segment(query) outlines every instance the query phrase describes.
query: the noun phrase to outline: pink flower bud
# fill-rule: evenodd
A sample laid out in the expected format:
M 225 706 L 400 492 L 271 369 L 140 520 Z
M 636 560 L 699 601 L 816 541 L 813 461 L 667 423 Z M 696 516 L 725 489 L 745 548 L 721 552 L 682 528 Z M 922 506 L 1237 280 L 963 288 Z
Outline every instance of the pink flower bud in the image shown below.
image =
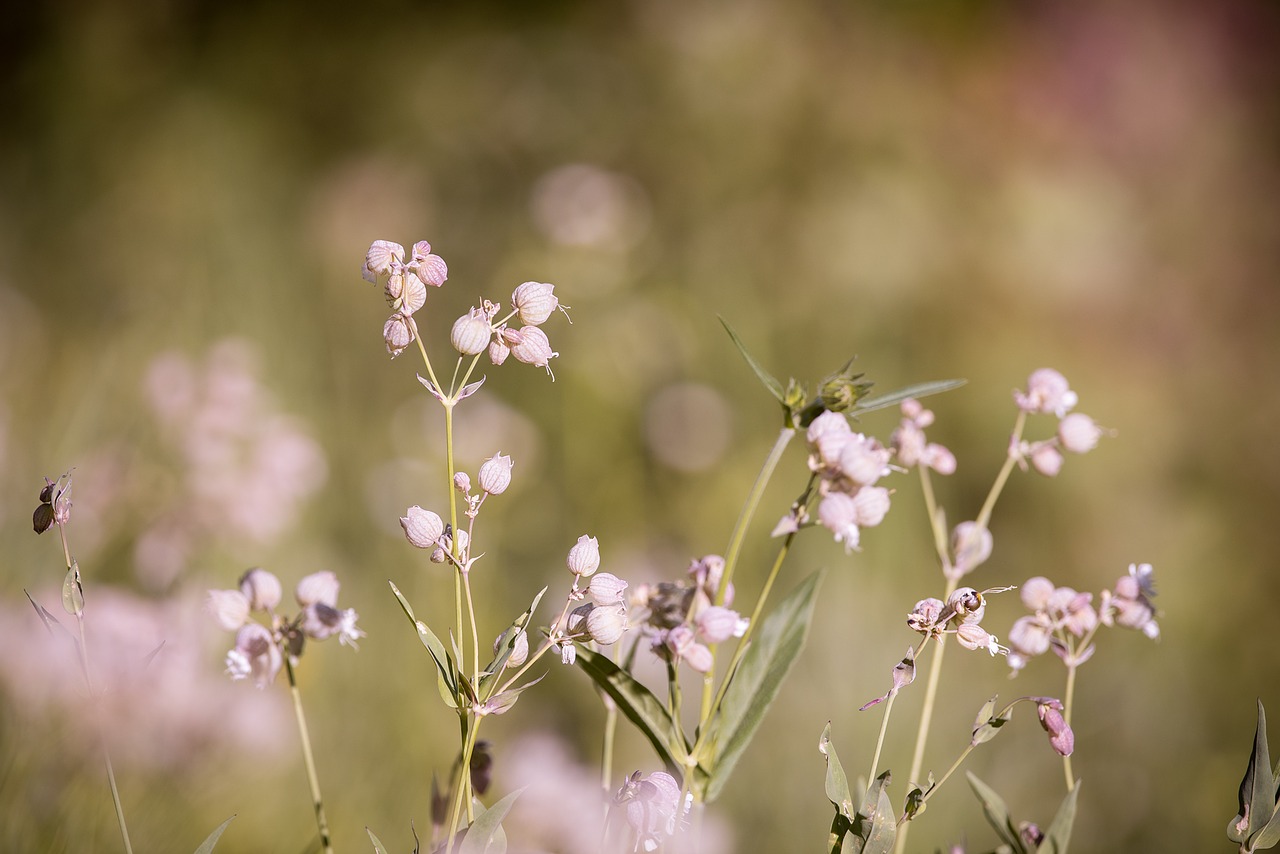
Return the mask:
M 440 256 L 430 253 L 430 244 L 426 241 L 420 241 L 414 244 L 412 257 L 409 268 L 427 284 L 436 287 L 441 287 L 447 279 L 447 266 L 445 262 Z
M 923 463 L 941 475 L 948 476 L 956 472 L 957 464 L 954 455 L 948 448 L 936 443 L 929 443 L 925 450 Z
M 1078 397 L 1069 387 L 1068 382 L 1062 374 L 1052 369 L 1044 368 L 1033 372 L 1028 379 L 1027 389 L 1026 393 L 1019 391 L 1014 392 L 1015 402 L 1022 411 L 1030 413 L 1047 413 L 1054 414 L 1061 418 L 1077 404 Z
M 261 568 L 251 568 L 240 578 L 240 590 L 249 602 L 251 610 L 262 611 L 273 611 L 279 604 L 282 597 L 282 588 L 279 579 L 273 574 Z
M 517 635 L 507 662 L 508 666 L 517 668 L 523 665 L 528 658 L 529 648 L 527 633 L 522 630 Z M 501 635 L 493 644 L 493 651 L 495 655 L 499 654 L 503 639 Z
M 600 566 L 600 556 L 597 538 L 582 535 L 568 553 L 567 566 L 575 575 L 586 577 L 592 575 Z
M 273 681 L 283 664 L 283 656 L 271 632 L 259 623 L 248 623 L 238 630 L 235 647 L 229 651 L 226 658 L 227 672 L 234 680 L 252 678 L 260 690 Z
M 482 491 L 491 494 L 500 494 L 506 490 L 510 484 L 512 463 L 511 457 L 499 453 L 488 459 L 482 464 L 479 470 L 479 481 Z
M 425 549 L 434 547 L 444 531 L 444 524 L 438 514 L 415 505 L 406 510 L 406 516 L 400 518 L 400 522 L 408 540 L 415 547 Z
M 454 474 L 453 482 L 454 488 L 463 495 L 469 494 L 471 487 L 470 476 L 465 472 L 459 471 Z
M 957 627 L 956 631 L 957 641 L 963 646 L 971 650 L 986 649 L 992 657 L 998 654 L 1000 648 L 996 638 L 976 623 L 965 623 Z
M 1074 734 L 1061 713 L 1062 705 L 1060 701 L 1050 698 L 1046 698 L 1038 704 L 1038 711 L 1041 724 L 1050 737 L 1050 744 L 1059 755 L 1068 756 L 1072 754 L 1074 747 Z
M 993 539 L 989 530 L 972 521 L 967 521 L 958 524 L 952 533 L 951 542 L 953 557 L 953 572 L 958 577 L 967 574 L 983 563 L 989 558 L 993 548 Z
M 1029 579 L 1021 586 L 1020 593 L 1021 600 L 1026 607 L 1033 611 L 1041 611 L 1046 610 L 1056 588 L 1054 584 L 1049 579 L 1037 576 Z
M 712 606 L 703 609 L 694 621 L 695 632 L 699 640 L 708 644 L 719 644 L 734 636 L 741 637 L 745 632 L 747 621 L 736 612 L 720 606 Z
M 855 523 L 859 528 L 877 526 L 882 522 L 890 507 L 890 492 L 883 487 L 869 486 L 858 490 L 853 497 L 855 514 Z
M 524 326 L 518 332 L 518 340 L 513 341 L 510 334 L 513 330 L 508 329 L 504 333 L 511 350 L 511 354 L 520 362 L 538 367 L 545 367 L 550 374 L 549 362 L 551 358 L 557 357 L 558 353 L 552 350 L 546 334 L 536 326 Z
M 517 310 L 521 324 L 540 326 L 559 305 L 559 300 L 553 295 L 554 285 L 536 282 L 525 282 L 516 288 L 512 295 L 512 305 Z
M 492 336 L 492 330 L 488 318 L 482 309 L 473 307 L 468 313 L 458 318 L 452 328 L 450 340 L 455 350 L 464 355 L 475 355 L 485 351 Z
M 818 515 L 820 523 L 833 533 L 836 542 L 843 542 L 847 552 L 857 549 L 860 535 L 857 523 L 857 507 L 852 497 L 844 493 L 832 492 L 823 499 L 818 508 Z
M 396 313 L 391 316 L 384 325 L 383 335 L 385 344 L 388 352 L 393 358 L 397 356 L 414 340 L 412 331 L 403 315 Z
M 1052 627 L 1046 618 L 1040 615 L 1022 617 L 1015 621 L 1009 632 L 1008 641 L 1011 647 L 1025 658 L 1037 656 L 1048 651 L 1051 643 Z
M 236 631 L 246 624 L 250 611 L 250 600 L 241 590 L 210 590 L 205 593 L 205 608 L 221 628 L 227 631 Z
M 627 582 L 610 573 L 601 572 L 593 575 L 588 586 L 589 594 L 595 604 L 601 606 L 622 604 L 624 600 L 624 593 L 628 586 Z
M 1037 472 L 1048 477 L 1055 477 L 1059 472 L 1063 463 L 1063 456 L 1057 448 L 1047 443 L 1039 443 L 1033 449 L 1030 456 L 1031 463 Z
M 1082 413 L 1073 413 L 1064 417 L 1059 423 L 1057 435 L 1063 449 L 1071 453 L 1082 454 L 1091 450 L 1096 446 L 1103 431 L 1089 416 Z
M 337 597 L 340 585 L 335 574 L 330 571 L 320 571 L 305 576 L 299 581 L 295 591 L 295 597 L 300 606 L 304 607 L 316 603 L 321 603 L 327 605 L 331 608 L 336 608 Z
M 491 361 L 495 366 L 499 366 L 503 364 L 510 353 L 510 349 L 505 342 L 503 338 L 499 335 L 494 337 L 490 343 L 488 349 L 488 354 Z
M 378 276 L 390 272 L 396 266 L 402 262 L 404 257 L 404 248 L 399 244 L 382 240 L 376 240 L 371 245 L 367 253 L 362 270 L 362 275 L 365 280 L 372 283 L 376 282 Z

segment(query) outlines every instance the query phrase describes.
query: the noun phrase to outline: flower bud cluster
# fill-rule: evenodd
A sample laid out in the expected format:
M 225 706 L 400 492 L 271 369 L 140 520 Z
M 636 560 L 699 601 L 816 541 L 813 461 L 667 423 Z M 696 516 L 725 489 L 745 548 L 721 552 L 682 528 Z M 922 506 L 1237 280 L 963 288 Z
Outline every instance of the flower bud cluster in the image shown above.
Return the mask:
M 917 602 L 907 619 L 908 627 L 927 637 L 939 637 L 946 633 L 954 633 L 958 642 L 967 649 L 975 650 L 984 649 L 991 655 L 1008 654 L 1009 650 L 1000 644 L 996 636 L 988 632 L 980 625 L 985 614 L 986 594 L 1002 592 L 1011 588 L 994 588 L 982 591 L 969 587 L 962 587 L 954 591 L 945 602 L 933 597 Z
M 384 326 L 384 342 L 393 359 L 413 341 L 417 331 L 412 317 L 425 303 L 428 285 L 440 288 L 447 279 L 448 272 L 446 262 L 439 256 L 431 253 L 431 246 L 426 240 L 414 243 L 409 261 L 405 263 L 405 249 L 401 244 L 377 239 L 369 248 L 362 269 L 362 275 L 365 280 L 375 284 L 385 276 L 384 293 L 392 312 Z
M 921 466 L 932 469 L 942 475 L 950 475 L 956 470 L 956 459 L 950 450 L 940 444 L 928 442 L 924 430 L 934 422 L 934 413 L 914 399 L 907 399 L 901 404 L 902 420 L 892 435 L 890 442 L 895 454 L 896 462 L 906 468 Z
M 512 295 L 512 311 L 502 319 L 497 318 L 501 305 L 485 299 L 480 307 L 473 307 L 455 322 L 451 334 L 451 344 L 460 354 L 474 356 L 486 352 L 494 365 L 502 365 L 510 355 L 520 362 L 546 368 L 550 375 L 549 361 L 558 355 L 551 347 L 548 337 L 540 327 L 556 309 L 563 310 L 553 292 L 554 285 L 538 282 L 525 282 L 516 288 Z M 508 325 L 513 318 L 523 324 L 517 328 Z
M 833 533 L 836 541 L 843 543 L 847 552 L 858 548 L 861 528 L 879 525 L 889 511 L 890 492 L 875 483 L 889 472 L 890 450 L 881 445 L 876 438 L 853 432 L 846 417 L 836 412 L 825 411 L 811 422 L 806 435 L 810 449 L 809 468 L 820 477 L 818 488 L 819 501 L 817 513 L 819 522 Z
M 33 514 L 33 528 L 36 534 L 41 534 L 54 524 L 61 526 L 67 523 L 72 505 L 69 496 L 72 484 L 69 471 L 54 481 L 45 478 L 45 485 L 39 495 L 40 504 Z
M 597 537 L 582 535 L 568 553 L 565 566 L 576 576 L 569 597 L 570 602 L 583 599 L 588 600 L 568 613 L 562 629 L 552 629 L 552 642 L 559 646 L 563 663 L 572 664 L 576 657 L 575 641 L 589 640 L 605 646 L 618 642 L 628 627 L 626 595 L 628 582 L 610 573 L 598 571 L 601 562 Z M 585 589 L 579 588 L 579 582 L 589 578 Z
M 1100 625 L 1116 625 L 1137 630 L 1154 639 L 1160 634 L 1151 600 L 1154 595 L 1151 564 L 1130 565 L 1128 575 L 1119 580 L 1114 591 L 1103 591 L 1101 609 L 1094 609 L 1092 593 L 1082 593 L 1068 587 L 1057 587 L 1044 577 L 1032 577 L 1021 588 L 1021 601 L 1033 613 L 1016 620 L 1009 633 L 1010 653 L 1007 660 L 1015 673 L 1025 667 L 1029 659 L 1052 650 L 1069 665 L 1074 666 L 1088 660 L 1096 649 L 1090 641 Z
M 322 640 L 337 634 L 341 644 L 357 647 L 356 641 L 366 634 L 356 626 L 357 614 L 353 609 L 340 610 L 337 606 L 339 583 L 334 573 L 327 571 L 314 572 L 300 580 L 295 590 L 295 598 L 301 609 L 292 619 L 276 613 L 282 598 L 282 585 L 275 575 L 261 568 L 252 568 L 241 577 L 238 589 L 206 591 L 205 609 L 223 630 L 236 632 L 236 644 L 226 655 L 226 672 L 235 680 L 252 678 L 258 688 L 263 688 L 274 680 L 282 665 L 285 652 L 296 660 L 303 650 L 305 639 Z M 250 614 L 260 611 L 269 617 L 269 625 L 250 620 Z
M 710 647 L 745 634 L 749 622 L 728 607 L 733 602 L 732 587 L 727 588 L 723 606 L 713 605 L 725 566 L 723 558 L 717 555 L 710 555 L 692 562 L 686 579 L 654 585 L 642 585 L 632 597 L 632 604 L 640 609 L 642 628 L 653 652 L 664 660 L 685 663 L 698 673 L 708 673 L 715 664 Z
M 1093 449 L 1106 431 L 1085 414 L 1070 412 L 1078 402 L 1078 397 L 1061 373 L 1047 367 L 1035 371 L 1029 376 L 1026 391 L 1016 390 L 1013 399 L 1023 413 L 1051 414 L 1060 419 L 1055 435 L 1049 439 L 1037 441 L 1019 441 L 1009 451 L 1025 470 L 1028 463 L 1040 474 L 1050 477 L 1058 475 L 1064 461 L 1064 453 L 1084 454 Z

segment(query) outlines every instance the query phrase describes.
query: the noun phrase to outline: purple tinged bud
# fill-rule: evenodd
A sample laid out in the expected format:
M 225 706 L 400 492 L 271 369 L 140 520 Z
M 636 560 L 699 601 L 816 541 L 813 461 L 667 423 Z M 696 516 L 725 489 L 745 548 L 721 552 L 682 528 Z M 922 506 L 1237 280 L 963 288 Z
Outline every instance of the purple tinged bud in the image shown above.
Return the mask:
M 1060 701 L 1049 698 L 1039 703 L 1038 710 L 1041 724 L 1050 737 L 1050 744 L 1057 753 L 1063 756 L 1068 756 L 1072 754 L 1074 747 L 1074 734 L 1061 713 L 1062 705 Z
M 410 272 L 404 276 L 403 289 L 399 300 L 392 303 L 392 308 L 397 309 L 399 313 L 405 316 L 412 316 L 425 305 L 426 295 L 426 287 L 424 283 L 416 274 Z
M 1082 413 L 1071 413 L 1060 420 L 1058 427 L 1057 435 L 1063 449 L 1071 453 L 1082 454 L 1095 448 L 1103 431 L 1089 416 Z
M 36 534 L 41 534 L 52 526 L 54 519 L 54 513 L 52 505 L 48 503 L 42 503 L 36 509 L 33 514 L 33 529 Z
M 451 343 L 455 350 L 464 355 L 476 355 L 485 351 L 492 336 L 492 330 L 488 318 L 482 309 L 473 307 L 468 313 L 458 318 L 453 325 L 450 338 Z
M 957 627 L 956 633 L 958 642 L 963 646 L 972 650 L 985 649 L 994 657 L 1000 650 L 997 639 L 976 623 L 965 623 Z
M 270 612 L 279 605 L 282 598 L 282 588 L 281 583 L 275 575 L 261 568 L 251 568 L 240 579 L 240 591 L 246 598 L 250 605 L 250 610 Z
M 371 283 L 375 283 L 378 276 L 389 273 L 404 260 L 404 248 L 399 244 L 390 241 L 376 240 L 371 245 L 367 253 L 362 270 L 362 275 L 365 280 Z
M 1047 618 L 1040 615 L 1024 616 L 1015 621 L 1009 632 L 1008 641 L 1011 647 L 1025 658 L 1035 657 L 1048 651 L 1051 643 L 1052 627 Z
M 570 571 L 579 576 L 586 577 L 596 572 L 600 564 L 600 556 L 597 538 L 582 535 L 568 553 L 567 564 Z
M 341 623 L 342 613 L 333 606 L 317 601 L 306 605 L 303 611 L 300 629 L 304 635 L 315 640 L 323 640 L 337 632 Z
M 948 476 L 956 472 L 957 464 L 955 456 L 948 448 L 936 443 L 929 443 L 925 450 L 924 463 L 941 475 Z
M 559 300 L 553 295 L 554 285 L 536 282 L 525 282 L 516 288 L 512 295 L 512 305 L 517 310 L 521 324 L 539 326 L 548 319 L 551 313 L 559 307 Z
M 517 635 L 507 662 L 508 666 L 517 668 L 523 665 L 528 658 L 529 648 L 527 633 L 522 630 Z M 499 636 L 493 644 L 493 651 L 496 656 L 500 651 L 503 638 Z
M 1039 443 L 1032 450 L 1030 456 L 1031 465 L 1038 473 L 1047 477 L 1054 477 L 1059 473 L 1064 461 L 1062 453 L 1053 445 L 1046 443 Z
M 260 624 L 251 622 L 240 628 L 237 634 L 235 647 L 229 651 L 226 657 L 227 673 L 235 680 L 251 678 L 260 690 L 273 681 L 283 664 L 283 657 L 279 647 L 270 631 Z
M 855 524 L 859 527 L 874 527 L 881 523 L 890 508 L 890 494 L 888 490 L 882 487 L 874 486 L 860 488 L 853 497 L 855 513 Z
M 431 563 L 442 564 L 446 562 L 448 558 L 448 553 L 444 547 L 437 545 L 432 551 L 429 559 Z
M 546 334 L 536 326 L 523 326 L 515 336 L 516 340 L 512 340 L 512 330 L 508 329 L 504 331 L 504 335 L 510 348 L 512 355 L 520 362 L 538 367 L 545 367 L 550 374 L 549 362 L 551 358 L 558 357 L 558 353 L 552 350 Z
M 388 353 L 394 358 L 400 354 L 414 339 L 412 331 L 403 315 L 396 313 L 391 316 L 384 325 L 383 334 Z
M 980 621 L 985 611 L 985 599 L 981 593 L 970 587 L 956 589 L 947 600 L 947 605 L 962 621 L 975 623 Z
M 488 459 L 482 464 L 479 470 L 479 481 L 482 491 L 491 494 L 500 494 L 508 488 L 511 480 L 511 470 L 513 463 L 511 457 L 499 453 Z
M 298 603 L 305 608 L 310 605 L 318 603 L 326 605 L 335 609 L 340 585 L 335 573 L 326 570 L 313 573 L 303 577 L 298 583 L 295 592 L 295 597 Z
M 844 543 L 846 552 L 857 549 L 860 535 L 857 523 L 858 515 L 857 506 L 852 497 L 844 493 L 833 492 L 824 497 L 818 508 L 818 515 L 820 523 L 834 534 L 835 541 Z
M 465 472 L 459 471 L 454 474 L 453 482 L 454 488 L 463 495 L 469 494 L 471 487 L 470 476 Z
M 441 287 L 447 279 L 447 265 L 441 257 L 430 253 L 430 244 L 426 241 L 420 241 L 414 244 L 412 259 L 408 267 L 427 284 L 436 287 Z
M 588 588 L 588 592 L 596 606 L 619 605 L 624 601 L 624 593 L 628 586 L 627 582 L 610 573 L 602 572 L 592 575 Z
M 444 531 L 444 524 L 438 514 L 415 505 L 408 508 L 405 516 L 400 518 L 400 522 L 408 540 L 415 547 L 425 549 L 434 547 Z
M 912 630 L 922 633 L 926 633 L 936 625 L 944 606 L 943 602 L 939 599 L 931 597 L 917 602 L 912 611 L 908 616 L 907 623 Z
M 510 353 L 510 349 L 500 334 L 492 339 L 489 345 L 488 354 L 491 361 L 495 366 L 500 366 L 503 364 Z
M 205 595 L 205 609 L 222 629 L 228 631 L 236 631 L 246 624 L 250 611 L 250 600 L 241 590 L 208 590 Z
M 1033 372 L 1028 379 L 1027 392 L 1015 391 L 1014 396 L 1016 404 L 1023 412 L 1054 414 L 1061 418 L 1077 404 L 1079 398 L 1070 388 L 1064 376 L 1056 370 L 1045 368 Z

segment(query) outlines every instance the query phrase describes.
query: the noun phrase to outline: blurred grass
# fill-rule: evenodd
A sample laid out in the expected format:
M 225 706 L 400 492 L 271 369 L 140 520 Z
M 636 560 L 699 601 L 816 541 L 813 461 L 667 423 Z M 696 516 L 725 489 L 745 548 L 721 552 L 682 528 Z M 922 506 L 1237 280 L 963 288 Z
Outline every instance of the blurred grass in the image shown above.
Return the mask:
M 555 282 L 575 321 L 551 326 L 556 383 L 519 364 L 489 371 L 473 459 L 519 447 L 512 493 L 486 507 L 487 555 L 477 581 L 495 626 L 517 612 L 543 583 L 563 584 L 562 555 L 581 532 L 599 535 L 607 566 L 638 580 L 681 572 L 690 558 L 723 549 L 739 503 L 776 428 L 776 415 L 714 320 L 722 313 L 775 373 L 817 380 L 855 354 L 879 389 L 957 375 L 971 384 L 936 401 L 933 437 L 955 450 L 962 468 L 940 488 L 954 519 L 973 515 L 1003 454 L 1011 389 L 1044 364 L 1066 373 L 1088 412 L 1117 435 L 1052 481 L 1015 476 L 993 520 L 997 554 L 975 584 L 1015 583 L 1035 573 L 1096 592 L 1139 559 L 1157 565 L 1164 636 L 1156 647 L 1135 636 L 1108 637 L 1079 683 L 1076 772 L 1083 780 L 1079 850 L 1208 850 L 1220 845 L 1251 736 L 1255 696 L 1277 708 L 1274 626 L 1277 483 L 1278 251 L 1275 9 L 1267 4 L 781 4 L 499 4 L 427 9 L 386 1 L 367 8 L 67 2 L 24 7 L 0 57 L 0 488 L 0 589 L 11 626 L 38 631 L 20 591 L 57 584 L 58 549 L 28 532 L 40 479 L 77 465 L 75 548 L 89 586 L 112 584 L 156 597 L 230 585 L 248 562 L 265 564 L 290 582 L 315 567 L 337 570 L 369 636 L 357 656 L 322 647 L 301 673 L 337 842 L 358 851 L 366 823 L 403 850 L 410 818 L 425 829 L 428 775 L 447 772 L 456 730 L 436 702 L 427 663 L 384 586 L 388 577 L 443 619 L 450 582 L 403 546 L 394 518 L 407 504 L 440 505 L 444 494 L 410 354 L 388 366 L 378 335 L 384 307 L 356 270 L 371 239 L 429 240 L 450 264 L 450 281 L 426 307 L 439 334 L 481 294 L 502 300 L 524 279 Z M 852 559 L 818 537 L 802 543 L 792 571 L 833 567 L 809 648 L 721 806 L 743 852 L 821 843 L 827 822 L 817 737 L 828 718 L 847 768 L 862 769 L 878 722 L 852 710 L 880 692 L 906 643 L 901 615 L 938 587 L 915 487 L 903 481 L 891 516 Z M 228 336 L 251 341 L 280 410 L 303 420 L 328 457 L 328 480 L 289 535 L 267 545 L 208 542 L 169 590 L 143 590 L 133 567 L 134 538 L 181 497 L 140 388 L 149 360 L 174 347 L 197 360 Z M 117 760 L 136 844 L 143 850 L 189 850 L 226 815 L 240 813 L 218 851 L 299 850 L 311 826 L 291 731 L 278 759 L 226 753 L 162 772 Z M 0 849 L 115 851 L 115 829 L 96 761 L 63 749 L 67 720 L 31 716 L 13 687 L 0 694 Z M 732 447 L 713 468 L 689 473 L 664 466 L 644 439 L 648 406 L 664 387 L 688 380 L 711 386 L 728 402 Z M 567 245 L 536 212 L 540 181 L 573 163 L 589 164 L 625 187 L 620 225 L 593 244 Z M 1058 693 L 1059 673 L 1041 662 L 1008 687 L 991 661 L 954 655 L 929 765 L 945 768 L 988 693 Z M 1060 794 L 1060 770 L 1041 751 L 1039 729 L 1028 720 L 970 764 L 1023 815 L 1046 821 Z M 600 714 L 579 674 L 556 670 L 489 733 L 500 743 L 533 726 L 556 731 L 593 763 Z M 990 842 L 970 795 L 958 787 L 932 803 L 912 843 Z M 908 691 L 887 760 L 904 785 L 915 698 Z M 761 512 L 779 516 L 801 481 L 798 451 Z M 571 194 L 558 210 L 591 223 L 611 213 Z M 1018 608 L 1001 600 L 987 618 L 1006 631 Z M 764 573 L 760 556 L 744 568 L 744 596 Z M 634 744 L 623 753 L 637 767 L 649 758 Z M 891 415 L 865 422 L 887 436 Z

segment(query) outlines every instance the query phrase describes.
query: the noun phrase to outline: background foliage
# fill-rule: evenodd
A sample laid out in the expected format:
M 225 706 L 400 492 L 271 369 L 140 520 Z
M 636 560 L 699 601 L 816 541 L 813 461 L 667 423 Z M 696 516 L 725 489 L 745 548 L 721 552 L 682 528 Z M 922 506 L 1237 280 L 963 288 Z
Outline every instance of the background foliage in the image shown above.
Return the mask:
M 442 503 L 436 421 L 407 359 L 388 364 L 379 337 L 384 305 L 357 270 L 371 239 L 429 240 L 450 265 L 450 280 L 426 308 L 441 332 L 482 293 L 503 300 L 524 279 L 554 282 L 575 321 L 554 331 L 556 383 L 521 365 L 492 372 L 483 394 L 463 407 L 465 468 L 500 450 L 516 457 L 515 487 L 491 508 L 480 590 L 497 631 L 543 583 L 567 584 L 562 556 L 583 531 L 599 536 L 606 569 L 635 581 L 673 576 L 695 556 L 720 551 L 778 418 L 714 319 L 722 313 L 774 373 L 816 380 L 855 354 L 880 389 L 955 375 L 971 384 L 931 403 L 961 469 L 940 488 L 953 520 L 972 517 L 1002 457 L 1013 410 L 1008 393 L 1038 366 L 1058 367 L 1114 438 L 1051 481 L 1017 476 L 993 518 L 996 555 L 972 580 L 980 588 L 1040 575 L 1096 592 L 1138 560 L 1156 564 L 1164 638 L 1110 637 L 1081 675 L 1076 720 L 1080 850 L 1213 850 L 1224 841 L 1260 698 L 1276 709 L 1276 628 L 1278 300 L 1277 12 L 1269 3 L 1096 3 L 477 3 L 454 9 L 397 3 L 284 5 L 69 0 L 14 9 L 0 39 L 0 567 L 0 849 L 115 851 L 116 830 L 97 759 L 82 747 L 83 721 L 55 700 L 75 694 L 74 671 L 29 661 L 39 626 L 21 590 L 56 608 L 60 555 L 28 528 L 42 477 L 76 466 L 72 545 L 87 579 L 89 632 L 112 633 L 93 608 L 149 621 L 142 655 L 165 638 L 165 694 L 143 677 L 116 692 L 124 722 L 160 715 L 140 733 L 116 725 L 118 772 L 135 842 L 148 850 L 189 849 L 232 812 L 219 852 L 302 849 L 312 823 L 284 696 L 220 680 L 223 644 L 194 606 L 202 588 L 230 586 L 247 565 L 264 564 L 290 582 L 317 568 L 335 569 L 369 636 L 357 655 L 322 647 L 301 673 L 337 846 L 362 851 L 366 823 L 393 849 L 408 849 L 410 819 L 426 828 L 429 773 L 446 773 L 457 738 L 432 686 L 431 668 L 385 587 L 390 577 L 424 610 L 448 608 L 448 577 L 403 543 L 395 518 L 408 505 Z M 881 692 L 910 637 L 902 621 L 914 601 L 941 589 L 915 484 L 903 480 L 890 518 L 849 558 L 822 535 L 802 539 L 787 587 L 815 566 L 831 566 L 808 649 L 715 811 L 742 852 L 822 844 L 829 818 L 817 739 L 828 719 L 849 768 L 862 769 L 879 720 L 854 710 Z M 318 452 L 255 512 L 280 524 L 253 537 L 214 523 L 190 535 L 188 553 L 149 573 L 139 543 L 203 505 L 182 440 L 156 418 L 145 384 L 163 352 L 207 366 L 212 351 L 249 366 L 268 413 L 283 413 Z M 498 792 L 598 755 L 599 707 L 581 674 L 556 667 L 510 716 L 492 723 Z M 999 662 L 955 654 L 928 765 L 946 767 L 994 684 L 1007 697 L 1060 691 L 1060 669 L 1041 660 L 1010 685 Z M 1030 724 L 973 758 L 971 770 L 1006 796 L 1015 814 L 1048 821 L 1062 794 L 1059 768 Z M 960 785 L 933 802 L 912 843 L 995 842 Z M 804 480 L 796 449 L 762 514 L 780 516 Z M 887 757 L 904 785 L 913 689 L 907 690 Z M 992 601 L 986 623 L 1002 634 L 1020 611 L 1014 598 Z M 643 743 L 625 744 L 623 766 L 656 768 Z M 764 577 L 763 559 L 743 566 L 743 585 Z M 529 827 L 530 844 L 571 847 Z M 864 421 L 886 437 L 892 414 Z

